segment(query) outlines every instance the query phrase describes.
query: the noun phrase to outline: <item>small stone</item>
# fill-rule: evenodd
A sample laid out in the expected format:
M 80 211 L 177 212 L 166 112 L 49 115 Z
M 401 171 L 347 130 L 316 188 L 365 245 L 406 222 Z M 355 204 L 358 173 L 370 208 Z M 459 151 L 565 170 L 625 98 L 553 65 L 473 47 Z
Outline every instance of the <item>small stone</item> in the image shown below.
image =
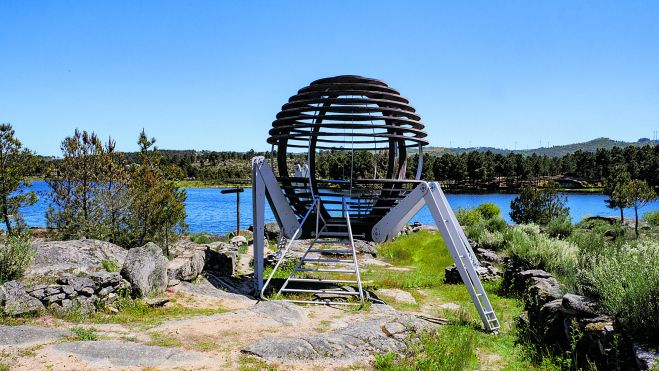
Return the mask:
M 94 281 L 88 277 L 68 276 L 64 276 L 57 279 L 57 283 L 64 285 L 70 285 L 76 291 L 80 291 L 88 287 L 94 287 L 95 285 Z
M 151 297 L 144 299 L 144 303 L 152 307 L 159 307 L 165 305 L 168 301 L 169 303 L 170 299 L 166 297 Z
M 94 290 L 93 288 L 89 287 L 85 287 L 78 291 L 83 295 L 88 296 L 89 296 L 93 295 L 95 291 Z
M 76 293 L 76 292 L 72 286 L 68 285 L 63 285 L 62 287 L 61 285 L 62 292 L 69 296 Z
M 98 296 L 103 298 L 104 297 L 105 297 L 114 291 L 115 290 L 111 287 L 104 287 L 99 291 Z
M 248 243 L 248 239 L 243 236 L 239 236 L 232 237 L 230 241 L 232 245 L 237 246 L 247 245 Z
M 50 285 L 45 291 L 45 295 L 48 296 L 55 295 L 61 292 L 62 292 L 61 286 L 57 285 Z
M 60 301 L 66 298 L 66 294 L 62 293 L 58 293 L 60 294 L 56 294 L 45 297 L 44 300 L 45 301 L 49 304 L 55 303 Z

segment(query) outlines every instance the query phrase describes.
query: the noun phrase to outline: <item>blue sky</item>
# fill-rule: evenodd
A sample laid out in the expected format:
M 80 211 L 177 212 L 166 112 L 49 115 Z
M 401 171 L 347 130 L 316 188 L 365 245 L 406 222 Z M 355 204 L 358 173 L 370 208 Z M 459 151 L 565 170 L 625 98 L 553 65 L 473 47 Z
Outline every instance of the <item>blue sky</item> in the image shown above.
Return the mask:
M 116 138 L 120 150 L 135 150 L 137 135 L 142 128 L 157 138 L 160 148 L 224 150 L 266 150 L 267 131 L 281 106 L 298 89 L 318 78 L 343 74 L 357 74 L 382 79 L 408 97 L 425 122 L 432 146 L 486 146 L 526 148 L 569 143 L 604 136 L 627 141 L 651 136 L 659 127 L 659 2 L 655 1 L 338 1 L 332 3 L 321 1 L 50 1 L 0 0 L 0 122 L 12 122 L 22 142 L 42 155 L 58 155 L 60 141 L 78 127 Z

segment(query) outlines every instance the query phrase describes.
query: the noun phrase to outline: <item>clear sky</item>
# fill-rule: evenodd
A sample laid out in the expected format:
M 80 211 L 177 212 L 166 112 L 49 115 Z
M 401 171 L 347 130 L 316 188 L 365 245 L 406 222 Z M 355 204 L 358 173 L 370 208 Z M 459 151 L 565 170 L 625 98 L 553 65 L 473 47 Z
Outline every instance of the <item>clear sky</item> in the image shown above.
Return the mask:
M 0 0 L 0 122 L 12 122 L 21 141 L 42 155 L 58 155 L 60 141 L 78 127 L 116 138 L 120 150 L 135 150 L 137 135 L 144 127 L 162 149 L 265 150 L 268 129 L 281 106 L 298 89 L 318 78 L 343 74 L 356 74 L 382 79 L 408 97 L 425 122 L 432 146 L 486 146 L 527 148 L 589 140 L 600 136 L 633 141 L 659 130 L 659 1 L 387 1 L 154 1 L 52 1 Z

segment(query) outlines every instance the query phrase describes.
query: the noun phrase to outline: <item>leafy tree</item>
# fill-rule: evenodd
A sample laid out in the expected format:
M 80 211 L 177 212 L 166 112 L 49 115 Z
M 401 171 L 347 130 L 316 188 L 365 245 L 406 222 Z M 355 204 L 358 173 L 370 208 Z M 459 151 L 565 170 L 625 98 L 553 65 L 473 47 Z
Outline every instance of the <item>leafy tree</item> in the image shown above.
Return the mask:
M 541 189 L 530 187 L 524 187 L 520 195 L 511 201 L 511 211 L 510 213 L 511 219 L 517 223 L 533 223 L 543 225 L 547 225 L 553 218 L 566 218 L 569 213 L 569 208 L 565 206 L 566 201 L 566 197 L 559 194 L 554 187 L 545 189 Z
M 620 192 L 616 192 L 616 188 L 630 180 L 630 176 L 626 169 L 626 166 L 622 164 L 618 164 L 613 167 L 610 172 L 610 176 L 606 179 L 605 183 L 604 194 L 609 195 L 609 199 L 605 201 L 608 207 L 612 209 L 618 208 L 620 211 L 620 219 L 621 223 L 624 222 L 624 208 L 628 206 L 626 200 L 620 194 Z
M 622 184 L 618 186 L 616 190 L 619 194 L 619 197 L 625 201 L 627 205 L 634 208 L 635 214 L 635 233 L 637 238 L 639 236 L 638 225 L 639 218 L 638 215 L 638 210 L 653 201 L 657 199 L 657 195 L 654 189 L 648 185 L 648 183 L 642 180 L 634 179 Z
M 22 144 L 15 136 L 15 132 L 10 124 L 0 124 L 0 221 L 4 222 L 8 235 L 19 235 L 26 226 L 19 212 L 19 207 L 33 205 L 37 200 L 36 195 L 34 191 L 27 191 L 30 185 L 26 178 L 33 171 L 36 164 L 36 159 L 32 152 L 27 149 L 23 148 Z

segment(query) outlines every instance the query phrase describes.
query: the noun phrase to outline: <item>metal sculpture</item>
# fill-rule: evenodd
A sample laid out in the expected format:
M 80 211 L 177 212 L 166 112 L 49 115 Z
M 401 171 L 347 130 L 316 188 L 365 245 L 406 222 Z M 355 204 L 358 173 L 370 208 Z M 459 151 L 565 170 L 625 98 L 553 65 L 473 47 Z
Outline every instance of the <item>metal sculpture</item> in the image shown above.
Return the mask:
M 279 289 L 279 293 L 314 294 L 315 300 L 298 299 L 290 301 L 309 303 L 343 304 L 352 302 L 328 299 L 328 295 L 358 298 L 362 305 L 365 297 L 362 287 L 354 242 L 355 238 L 378 242 L 392 240 L 424 204 L 428 206 L 455 262 L 462 278 L 487 329 L 495 331 L 499 324 L 476 271 L 479 264 L 438 183 L 420 180 L 423 163 L 423 146 L 428 144 L 421 119 L 407 99 L 382 81 L 358 76 L 339 76 L 317 80 L 301 89 L 285 103 L 273 122 L 268 141 L 276 151 L 276 161 L 270 165 L 262 156 L 253 158 L 254 255 L 256 284 L 262 296 L 295 240 L 304 237 L 312 240 L 290 276 Z M 267 281 L 263 282 L 263 217 L 266 198 L 270 204 L 285 239 L 280 245 L 280 258 Z M 320 179 L 317 160 L 325 151 L 348 153 L 340 179 Z M 357 174 L 354 170 L 355 154 L 372 153 L 373 172 Z M 306 149 L 307 164 L 289 164 L 289 151 Z M 416 151 L 414 172 L 409 171 L 410 148 Z M 342 284 L 357 286 L 354 290 L 339 289 Z M 414 179 L 405 179 L 408 173 L 415 174 Z M 320 274 L 338 276 L 328 278 Z

